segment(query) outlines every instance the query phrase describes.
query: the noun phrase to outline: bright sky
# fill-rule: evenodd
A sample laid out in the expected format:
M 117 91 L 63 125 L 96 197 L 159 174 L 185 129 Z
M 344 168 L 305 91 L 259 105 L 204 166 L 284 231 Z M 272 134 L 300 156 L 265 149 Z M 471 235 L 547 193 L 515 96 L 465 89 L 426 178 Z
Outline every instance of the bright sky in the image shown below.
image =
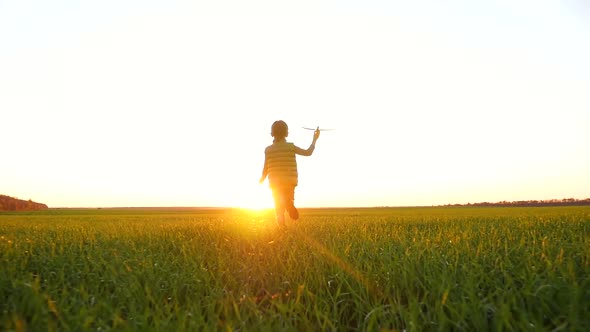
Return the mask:
M 590 197 L 590 7 L 586 1 L 368 1 L 270 1 L 156 1 L 18 1 L 0 0 L 0 194 L 46 203 L 51 207 L 159 206 L 256 206 L 272 204 L 269 188 L 258 183 L 273 120 L 284 119 L 290 126 L 289 140 L 307 149 L 313 134 L 300 126 L 335 128 L 322 134 L 313 157 L 298 157 L 300 180 L 296 193 L 297 206 L 402 206 L 491 201 Z

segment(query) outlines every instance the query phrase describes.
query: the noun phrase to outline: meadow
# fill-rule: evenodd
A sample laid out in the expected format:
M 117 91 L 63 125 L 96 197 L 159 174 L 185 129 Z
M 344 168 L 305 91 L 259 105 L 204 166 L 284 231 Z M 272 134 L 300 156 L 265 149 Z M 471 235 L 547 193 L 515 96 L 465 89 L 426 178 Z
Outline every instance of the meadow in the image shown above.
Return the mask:
M 0 214 L 0 331 L 128 331 L 259 331 L 263 330 L 310 331 L 492 331 L 515 330 L 540 331 L 590 331 L 590 207 L 483 208 L 465 207 L 434 208 L 332 209 L 301 209 L 301 220 L 282 229 L 277 227 L 270 212 L 252 212 L 236 210 L 55 210 Z

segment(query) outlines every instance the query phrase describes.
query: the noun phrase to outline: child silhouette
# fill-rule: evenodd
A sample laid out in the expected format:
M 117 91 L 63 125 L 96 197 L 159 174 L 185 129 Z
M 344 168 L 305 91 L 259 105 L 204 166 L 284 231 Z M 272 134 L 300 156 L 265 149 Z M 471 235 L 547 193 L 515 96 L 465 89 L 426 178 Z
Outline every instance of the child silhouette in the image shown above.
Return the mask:
M 298 176 L 296 159 L 296 155 L 311 156 L 315 148 L 315 144 L 320 134 L 320 130 L 315 130 L 312 143 L 307 150 L 298 147 L 292 143 L 285 141 L 288 134 L 288 126 L 284 121 L 280 120 L 274 122 L 271 127 L 271 135 L 273 138 L 273 144 L 265 148 L 265 160 L 260 183 L 262 183 L 268 175 L 269 185 L 273 194 L 277 223 L 281 226 L 285 226 L 285 219 L 284 214 L 286 210 L 292 220 L 296 220 L 300 217 L 298 211 L 294 205 L 294 190 L 298 183 Z

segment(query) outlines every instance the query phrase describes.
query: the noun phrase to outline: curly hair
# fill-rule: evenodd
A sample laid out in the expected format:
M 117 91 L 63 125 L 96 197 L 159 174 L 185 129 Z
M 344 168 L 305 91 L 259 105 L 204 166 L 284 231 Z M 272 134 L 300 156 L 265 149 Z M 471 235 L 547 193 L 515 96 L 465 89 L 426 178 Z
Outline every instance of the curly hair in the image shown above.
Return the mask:
M 278 120 L 273 123 L 271 127 L 271 136 L 275 138 L 274 139 L 275 142 L 283 139 L 287 137 L 288 135 L 288 128 L 287 123 L 281 120 Z

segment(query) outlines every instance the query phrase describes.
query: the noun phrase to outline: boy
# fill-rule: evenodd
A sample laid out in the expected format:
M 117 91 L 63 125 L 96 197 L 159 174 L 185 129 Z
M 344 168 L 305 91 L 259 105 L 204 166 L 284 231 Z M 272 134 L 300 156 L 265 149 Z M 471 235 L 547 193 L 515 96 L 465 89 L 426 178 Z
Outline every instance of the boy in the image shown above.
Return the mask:
M 273 123 L 271 129 L 271 135 L 274 139 L 272 144 L 265 149 L 265 161 L 260 182 L 261 184 L 268 175 L 269 185 L 272 190 L 275 208 L 277 222 L 280 226 L 284 226 L 285 222 L 284 212 L 287 211 L 292 220 L 297 220 L 300 215 L 294 205 L 294 190 L 298 183 L 298 176 L 296 158 L 296 154 L 306 156 L 311 156 L 315 148 L 315 144 L 320 134 L 319 130 L 314 131 L 313 141 L 307 150 L 302 149 L 286 141 L 288 134 L 288 126 L 284 121 L 280 120 Z

